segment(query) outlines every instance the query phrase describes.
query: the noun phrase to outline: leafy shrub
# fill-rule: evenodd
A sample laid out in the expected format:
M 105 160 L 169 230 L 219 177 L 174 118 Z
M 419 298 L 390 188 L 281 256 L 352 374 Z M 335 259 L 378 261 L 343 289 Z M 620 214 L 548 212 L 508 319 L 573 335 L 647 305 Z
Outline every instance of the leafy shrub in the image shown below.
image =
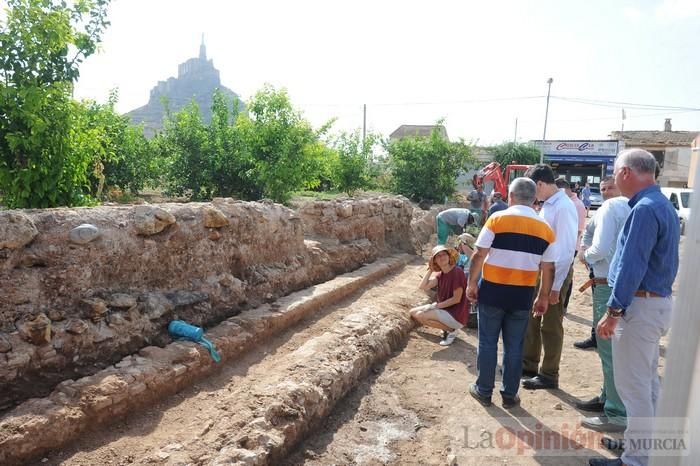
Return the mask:
M 416 201 L 426 200 L 436 202 L 442 202 L 454 192 L 459 171 L 467 169 L 475 163 L 472 153 L 472 148 L 462 141 L 456 142 L 451 142 L 434 129 L 429 137 L 422 137 L 404 138 L 390 142 L 387 148 L 392 166 L 393 184 L 394 191 Z
M 533 165 L 539 163 L 540 157 L 540 150 L 533 145 L 508 142 L 495 146 L 489 147 L 489 149 L 494 155 L 494 161 L 498 162 L 503 167 L 513 163 L 527 165 Z
M 108 24 L 106 17 L 107 0 L 64 2 L 49 0 L 8 0 L 7 19 L 0 27 L 0 189 L 3 193 L 3 201 L 10 207 L 48 207 L 64 205 L 81 205 L 90 203 L 90 167 L 99 167 L 95 154 L 87 150 L 89 136 L 76 130 L 76 125 L 82 116 L 78 104 L 71 99 L 73 83 L 78 77 L 78 67 L 82 60 L 94 52 L 104 29 Z
M 372 133 L 366 134 L 364 142 L 359 129 L 352 133 L 343 132 L 335 140 L 333 146 L 337 153 L 336 166 L 334 174 L 335 188 L 351 196 L 358 190 L 372 187 L 373 152 L 375 147 L 380 143 L 380 137 Z

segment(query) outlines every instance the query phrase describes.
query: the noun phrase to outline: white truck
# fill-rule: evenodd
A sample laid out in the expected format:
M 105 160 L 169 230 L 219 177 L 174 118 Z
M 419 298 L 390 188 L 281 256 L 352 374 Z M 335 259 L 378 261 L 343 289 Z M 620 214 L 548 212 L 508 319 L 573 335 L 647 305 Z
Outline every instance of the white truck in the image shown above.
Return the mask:
M 688 188 L 680 188 L 662 187 L 661 190 L 664 195 L 670 200 L 677 212 L 679 217 L 681 231 L 681 235 L 685 234 L 685 229 L 690 217 L 690 200 L 693 190 Z

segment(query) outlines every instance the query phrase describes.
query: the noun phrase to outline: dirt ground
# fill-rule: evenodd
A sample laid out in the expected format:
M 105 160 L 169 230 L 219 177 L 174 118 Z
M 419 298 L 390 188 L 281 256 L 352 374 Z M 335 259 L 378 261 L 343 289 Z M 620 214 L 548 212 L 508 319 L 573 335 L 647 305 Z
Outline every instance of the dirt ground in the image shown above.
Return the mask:
M 602 381 L 600 363 L 596 351 L 575 349 L 572 343 L 589 336 L 592 317 L 591 292 L 579 293 L 576 288 L 588 278 L 585 269 L 577 260 L 575 269 L 574 288 L 565 322 L 565 337 L 558 390 L 534 391 L 520 390 L 521 406 L 509 411 L 500 408 L 500 398 L 495 392 L 492 407 L 485 408 L 468 395 L 468 385 L 476 380 L 476 349 L 478 344 L 475 330 L 463 331 L 452 346 L 445 348 L 438 345 L 439 332 L 426 329 L 414 331 L 405 347 L 356 388 L 316 432 L 289 456 L 287 464 L 312 466 L 353 464 L 434 465 L 587 465 L 589 457 L 614 457 L 599 446 L 601 434 L 582 428 L 578 423 L 585 414 L 576 410 L 574 404 L 577 399 L 588 399 L 598 394 Z M 663 373 L 664 349 L 662 345 L 660 369 Z M 500 383 L 497 373 L 496 390 Z M 535 434 L 542 434 L 539 441 Z
M 155 406 L 140 413 L 134 414 L 106 428 L 85 434 L 80 440 L 62 451 L 47 455 L 42 464 L 55 465 L 67 465 L 190 464 L 210 464 L 204 455 L 209 454 L 218 441 L 232 434 L 228 420 L 248 408 L 244 403 L 251 401 L 251 394 L 259 393 L 262 387 L 274 387 L 283 382 L 295 351 L 303 345 L 333 329 L 336 324 L 347 315 L 361 308 L 383 306 L 406 310 L 425 297 L 415 288 L 425 267 L 421 260 L 396 274 L 390 275 L 373 286 L 322 310 L 260 345 L 240 359 L 222 367 L 221 371 Z M 176 459 L 184 454 L 196 460 L 181 462 Z
M 565 323 L 565 339 L 561 368 L 560 389 L 536 392 L 521 390 L 522 406 L 509 411 L 501 409 L 499 396 L 495 394 L 493 407 L 484 408 L 468 395 L 468 387 L 476 378 L 476 330 L 462 331 L 453 346 L 438 346 L 439 332 L 423 329 L 413 331 L 404 347 L 363 379 L 285 460 L 288 465 L 377 464 L 542 465 L 584 465 L 590 456 L 611 456 L 599 447 L 600 435 L 576 426 L 582 415 L 572 406 L 576 399 L 587 399 L 597 394 L 603 380 L 596 352 L 574 349 L 572 343 L 589 335 L 592 315 L 590 290 L 582 294 L 576 290 L 586 277 L 583 265 L 576 263 L 574 289 Z M 289 354 L 309 339 L 332 328 L 335 322 L 355 309 L 371 304 L 399 305 L 406 310 L 427 299 L 415 289 L 424 270 L 424 263 L 416 262 L 394 275 L 308 318 L 247 354 L 244 358 L 222 368 L 221 372 L 143 412 L 135 414 L 105 429 L 88 433 L 79 441 L 62 451 L 47 455 L 42 465 L 207 464 L 204 460 L 180 463 L 175 461 L 178 450 L 204 448 L 197 443 L 203 430 L 217 429 L 214 421 L 235 404 L 237 398 L 255 384 L 265 383 Z

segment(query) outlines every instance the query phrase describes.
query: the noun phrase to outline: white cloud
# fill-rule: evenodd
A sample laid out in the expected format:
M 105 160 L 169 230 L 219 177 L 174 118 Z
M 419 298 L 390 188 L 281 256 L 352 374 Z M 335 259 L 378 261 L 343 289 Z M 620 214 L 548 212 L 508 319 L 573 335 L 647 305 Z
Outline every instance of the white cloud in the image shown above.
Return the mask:
M 623 9 L 623 15 L 629 20 L 633 22 L 639 22 L 642 18 L 642 14 L 641 10 L 635 7 L 632 7 L 628 6 Z
M 696 0 L 664 0 L 662 4 L 657 7 L 656 12 L 656 17 L 665 20 L 686 19 L 697 16 L 700 16 L 700 1 Z

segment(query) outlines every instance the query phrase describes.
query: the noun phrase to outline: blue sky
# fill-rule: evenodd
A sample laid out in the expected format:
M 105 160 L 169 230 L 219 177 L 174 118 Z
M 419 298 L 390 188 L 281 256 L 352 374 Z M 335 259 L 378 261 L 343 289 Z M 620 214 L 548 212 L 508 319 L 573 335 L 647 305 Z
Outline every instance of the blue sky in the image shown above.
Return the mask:
M 247 99 L 266 82 L 288 89 L 293 102 L 316 126 L 336 116 L 336 130 L 351 130 L 362 125 L 362 103 L 368 104 L 367 127 L 387 135 L 401 124 L 429 124 L 444 116 L 450 137 L 487 144 L 513 139 L 515 117 L 519 119 L 518 140 L 542 138 L 547 77 L 553 77 L 552 96 L 700 108 L 700 0 L 608 1 L 403 1 L 255 1 L 115 0 L 110 9 L 111 24 L 99 54 L 86 60 L 75 96 L 104 101 L 110 88 L 120 88 L 119 109 L 124 112 L 144 104 L 155 82 L 176 74 L 178 63 L 197 55 L 201 35 L 204 31 L 208 53 L 222 74 L 223 83 Z M 664 118 L 672 118 L 674 130 L 700 130 L 700 113 L 667 109 L 640 109 L 622 105 L 598 106 L 578 104 L 554 98 L 550 104 L 547 139 L 603 138 L 621 126 L 621 108 L 626 108 L 625 129 L 662 129 Z M 507 100 L 516 97 L 536 97 L 522 100 Z

